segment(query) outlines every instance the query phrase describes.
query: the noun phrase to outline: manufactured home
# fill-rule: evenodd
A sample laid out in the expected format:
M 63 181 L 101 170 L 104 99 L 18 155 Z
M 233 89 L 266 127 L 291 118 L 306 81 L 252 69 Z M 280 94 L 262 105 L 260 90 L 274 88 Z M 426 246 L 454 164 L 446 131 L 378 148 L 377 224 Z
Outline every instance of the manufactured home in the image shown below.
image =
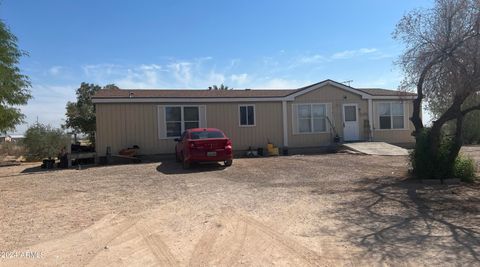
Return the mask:
M 108 148 L 114 154 L 122 149 L 136 145 L 140 147 L 140 153 L 144 155 L 174 153 L 175 139 L 179 137 L 186 128 L 210 127 L 222 129 L 233 140 L 233 148 L 237 152 L 251 148 L 266 147 L 268 141 L 281 148 L 295 149 L 320 149 L 331 146 L 336 142 L 371 141 L 381 141 L 402 145 L 412 144 L 415 140 L 411 135 L 413 127 L 409 119 L 412 113 L 415 94 L 383 89 L 354 88 L 331 80 L 327 80 L 298 89 L 266 90 L 249 89 L 241 90 L 160 90 L 104 89 L 95 94 L 92 99 L 96 109 L 96 151 L 99 156 L 104 156 Z

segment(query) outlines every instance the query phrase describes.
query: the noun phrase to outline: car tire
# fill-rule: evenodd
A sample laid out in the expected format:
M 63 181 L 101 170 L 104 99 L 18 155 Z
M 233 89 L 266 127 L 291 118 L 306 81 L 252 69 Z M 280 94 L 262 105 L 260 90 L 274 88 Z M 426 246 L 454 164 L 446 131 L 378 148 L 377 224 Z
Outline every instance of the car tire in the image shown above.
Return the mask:
M 178 154 L 176 150 L 175 151 L 175 156 L 176 162 L 181 162 L 182 161 Z
M 227 167 L 231 166 L 233 162 L 233 160 L 226 160 L 225 162 L 224 160 L 224 165 Z
M 191 165 L 189 161 L 183 160 L 182 163 L 183 170 L 184 168 L 185 170 L 190 168 L 190 164 Z

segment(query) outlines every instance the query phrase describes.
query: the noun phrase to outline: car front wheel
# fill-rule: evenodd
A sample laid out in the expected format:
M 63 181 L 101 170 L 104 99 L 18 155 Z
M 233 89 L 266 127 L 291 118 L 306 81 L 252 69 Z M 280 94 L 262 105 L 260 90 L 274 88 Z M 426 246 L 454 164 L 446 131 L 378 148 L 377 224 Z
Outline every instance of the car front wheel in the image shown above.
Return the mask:
M 226 160 L 225 162 L 224 160 L 224 165 L 227 167 L 232 165 L 233 161 L 234 160 Z
M 176 162 L 181 162 L 181 159 L 178 154 L 177 150 L 175 150 L 175 156 Z
M 189 161 L 185 160 L 184 161 L 183 159 L 182 164 L 183 169 L 189 169 L 191 164 L 190 163 Z

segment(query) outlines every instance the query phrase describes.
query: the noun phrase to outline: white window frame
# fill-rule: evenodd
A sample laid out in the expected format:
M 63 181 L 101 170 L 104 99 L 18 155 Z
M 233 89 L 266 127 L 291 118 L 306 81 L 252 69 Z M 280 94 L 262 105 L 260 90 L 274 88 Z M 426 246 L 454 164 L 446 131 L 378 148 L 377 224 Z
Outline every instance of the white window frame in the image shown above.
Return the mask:
M 382 101 L 376 103 L 376 115 L 376 119 L 378 122 L 378 128 L 377 128 L 373 130 L 380 131 L 389 131 L 408 130 L 407 126 L 408 122 L 405 122 L 406 114 L 406 102 L 402 101 Z M 394 115 L 390 114 L 390 128 L 382 129 L 380 123 L 380 117 L 381 117 L 379 109 L 380 104 L 390 104 L 390 113 L 392 113 L 391 108 L 391 106 L 392 102 L 396 104 L 401 103 L 403 107 L 403 128 L 393 128 L 393 117 L 396 116 L 401 116 L 399 115 Z
M 255 104 L 239 104 L 238 107 L 238 123 L 239 127 L 255 127 L 256 125 L 257 120 L 256 115 L 256 109 Z M 250 125 L 251 124 L 242 125 L 241 122 L 241 107 L 246 107 L 247 115 L 247 124 L 248 122 L 248 108 L 249 106 L 253 107 L 253 114 L 254 124 Z
M 164 123 L 166 139 L 173 139 L 181 137 L 183 133 L 185 130 L 185 122 L 186 122 L 184 118 L 184 108 L 187 107 L 196 107 L 198 110 L 198 116 L 199 114 L 198 123 L 199 128 L 200 126 L 201 117 L 200 110 L 200 105 L 165 105 L 164 108 Z M 173 107 L 180 107 L 181 111 L 181 119 L 180 124 L 181 122 L 181 128 L 180 135 L 178 136 L 168 136 L 167 125 L 168 122 L 166 117 L 167 115 L 166 109 L 168 108 L 172 108 Z M 189 122 L 194 122 L 192 121 L 186 121 Z
M 328 115 L 327 104 L 329 103 L 299 103 L 294 105 L 294 108 L 297 109 L 296 112 L 297 115 L 295 119 L 296 119 L 296 125 L 297 129 L 294 130 L 296 130 L 296 134 L 307 134 L 305 135 L 311 134 L 328 133 L 329 129 L 328 121 L 327 119 Z M 314 131 L 314 127 L 313 123 L 314 119 L 312 115 L 310 118 L 311 130 L 310 132 L 301 132 L 300 130 L 299 115 L 298 108 L 302 105 L 310 105 L 310 108 L 311 112 L 313 111 L 312 106 L 317 105 L 323 105 L 325 109 L 325 114 L 324 118 L 325 122 L 325 131 Z

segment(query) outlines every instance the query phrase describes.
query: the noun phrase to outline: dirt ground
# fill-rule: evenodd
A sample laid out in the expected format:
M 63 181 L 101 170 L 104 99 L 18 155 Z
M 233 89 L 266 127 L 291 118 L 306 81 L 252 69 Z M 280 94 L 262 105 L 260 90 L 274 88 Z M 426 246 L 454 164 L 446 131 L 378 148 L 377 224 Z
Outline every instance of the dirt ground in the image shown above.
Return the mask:
M 13 266 L 31 265 L 50 266 L 122 266 L 194 265 L 199 266 L 222 265 L 253 265 L 258 266 L 281 265 L 297 266 L 312 265 L 319 266 L 398 265 L 402 266 L 441 265 L 479 266 L 480 262 L 480 184 L 440 185 L 426 185 L 407 179 L 407 158 L 402 156 L 373 156 L 342 154 L 296 156 L 250 159 L 236 159 L 232 167 L 224 168 L 219 165 L 201 165 L 185 171 L 174 161 L 41 172 L 33 164 L 0 168 L 0 265 Z M 472 147 L 464 151 L 480 162 L 480 147 Z

